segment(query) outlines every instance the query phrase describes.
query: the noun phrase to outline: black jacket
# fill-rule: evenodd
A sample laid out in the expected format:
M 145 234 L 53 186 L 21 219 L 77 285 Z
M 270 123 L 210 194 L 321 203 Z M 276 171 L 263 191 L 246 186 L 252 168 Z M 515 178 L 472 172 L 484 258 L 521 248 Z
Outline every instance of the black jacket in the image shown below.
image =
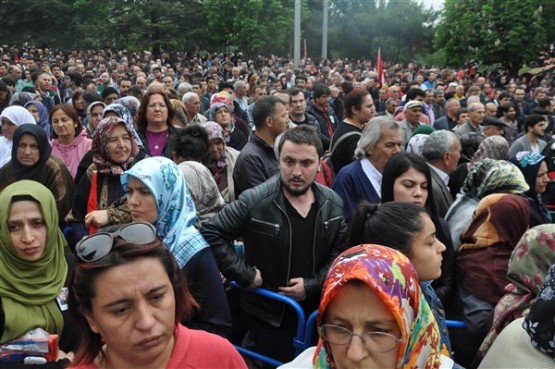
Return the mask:
M 234 280 L 244 287 L 251 286 L 255 276 L 255 266 L 262 272 L 263 288 L 276 291 L 279 286 L 286 286 L 289 280 L 297 276 L 290 276 L 292 236 L 290 232 L 290 221 L 285 209 L 285 200 L 279 176 L 274 176 L 265 182 L 241 194 L 238 199 L 224 208 L 202 228 L 202 234 L 213 250 L 220 270 L 228 280 Z M 318 210 L 312 245 L 306 245 L 312 248 L 313 262 L 306 268 L 312 268 L 312 277 L 304 279 L 307 303 L 313 301 L 318 302 L 325 277 L 332 262 L 344 249 L 344 240 L 347 228 L 343 213 L 343 204 L 341 198 L 330 189 L 315 183 L 314 187 L 318 205 Z M 284 305 L 261 298 L 253 294 L 246 294 L 242 302 L 243 309 L 276 328 L 280 325 L 284 312 Z M 245 260 L 241 259 L 235 252 L 232 241 L 242 236 L 245 244 Z

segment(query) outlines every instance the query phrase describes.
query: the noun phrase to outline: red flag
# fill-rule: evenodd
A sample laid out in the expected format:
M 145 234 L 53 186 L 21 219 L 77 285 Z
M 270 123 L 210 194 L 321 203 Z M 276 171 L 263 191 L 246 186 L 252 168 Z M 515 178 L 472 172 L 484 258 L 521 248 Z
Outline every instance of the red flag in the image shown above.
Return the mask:
M 376 71 L 378 75 L 378 80 L 381 87 L 384 83 L 384 78 L 383 63 L 381 55 L 381 48 L 379 48 L 378 51 L 377 59 L 376 64 Z

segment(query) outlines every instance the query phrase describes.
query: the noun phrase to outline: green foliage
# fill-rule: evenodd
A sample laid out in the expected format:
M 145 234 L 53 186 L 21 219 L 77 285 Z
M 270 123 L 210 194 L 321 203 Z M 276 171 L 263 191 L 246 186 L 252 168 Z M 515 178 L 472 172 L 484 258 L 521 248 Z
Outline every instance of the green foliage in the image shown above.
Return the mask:
M 499 63 L 512 74 L 516 74 L 523 63 L 536 60 L 546 45 L 546 32 L 542 24 L 544 15 L 539 6 L 540 0 L 521 0 L 517 1 L 494 0 L 446 0 L 443 19 L 438 28 L 435 45 L 445 49 L 448 63 L 452 65 L 460 65 L 467 60 L 474 60 L 487 65 Z

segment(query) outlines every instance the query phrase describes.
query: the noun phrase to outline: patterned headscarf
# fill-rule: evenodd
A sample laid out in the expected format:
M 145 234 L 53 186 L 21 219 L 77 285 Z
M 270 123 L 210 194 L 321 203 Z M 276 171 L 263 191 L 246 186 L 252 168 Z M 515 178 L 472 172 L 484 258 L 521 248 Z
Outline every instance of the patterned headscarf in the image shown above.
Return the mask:
M 129 112 L 132 119 L 135 115 L 140 106 L 140 101 L 134 96 L 124 96 L 115 101 L 115 103 L 123 105 Z
M 511 163 L 503 160 L 496 160 L 485 158 L 473 165 L 462 186 L 462 192 L 479 200 L 490 194 L 497 193 L 501 193 L 522 194 L 529 190 L 529 186 L 526 182 L 524 177 L 518 167 Z
M 481 141 L 479 146 L 477 150 L 472 157 L 471 161 L 468 164 L 468 168 L 469 170 L 481 160 L 486 158 L 498 160 L 507 160 L 509 153 L 509 147 L 508 143 L 504 137 L 495 135 L 487 137 Z
M 56 297 L 61 291 L 67 276 L 68 267 L 64 254 L 64 248 L 67 244 L 65 239 L 58 225 L 58 213 L 54 197 L 49 189 L 37 182 L 29 180 L 20 180 L 5 188 L 0 194 L 0 252 L 0 295 L 5 315 L 5 325 L 0 342 L 19 337 L 34 328 L 40 327 L 51 333 L 61 334 L 63 329 L 63 318 L 56 302 Z M 12 202 L 15 196 L 30 196 L 38 203 L 46 225 L 47 233 L 46 246 L 43 255 L 35 261 L 28 261 L 21 258 L 17 255 L 11 241 L 7 223 Z M 41 130 L 39 126 L 32 125 Z
M 401 253 L 388 247 L 376 245 L 359 245 L 344 251 L 333 263 L 327 275 L 323 288 L 322 298 L 318 309 L 317 326 L 324 324 L 323 318 L 330 303 L 338 293 L 340 287 L 353 280 L 361 281 L 370 288 L 387 307 L 394 317 L 400 329 L 402 340 L 399 344 L 399 348 L 396 368 L 439 368 L 440 362 L 440 333 L 433 314 L 421 293 L 417 273 L 407 257 Z M 320 337 L 313 360 L 313 367 L 320 369 L 328 368 L 335 369 L 336 367 L 329 344 Z
M 208 167 L 212 173 L 216 182 L 218 185 L 222 177 L 225 173 L 227 169 L 227 153 L 225 149 L 225 140 L 222 127 L 218 123 L 211 121 L 200 124 L 207 129 L 209 136 L 209 141 L 217 140 L 221 140 L 224 145 L 224 149 L 221 157 L 217 160 L 213 160 L 209 163 Z
M 136 142 L 139 147 L 143 147 L 143 144 L 134 127 L 134 122 L 133 115 L 124 105 L 117 103 L 112 103 L 104 108 L 102 114 L 102 118 L 104 118 L 108 112 L 113 112 L 117 114 L 124 122 L 127 125 L 128 129 L 134 138 Z
M 132 164 L 139 153 L 139 148 L 131 130 L 122 118 L 114 117 L 109 117 L 101 120 L 98 125 L 94 133 L 92 146 L 93 156 L 93 161 L 95 164 L 99 173 L 115 175 L 115 176 L 120 175 Z M 123 126 L 126 130 L 130 137 L 131 147 L 131 152 L 129 157 L 125 163 L 114 163 L 108 154 L 107 147 L 108 140 L 113 130 L 119 125 Z
M 229 112 L 231 116 L 231 118 L 230 122 L 228 126 L 229 130 L 229 134 L 233 132 L 235 128 L 234 120 L 232 112 L 232 110 L 229 104 L 222 102 L 215 102 L 210 105 L 209 116 L 209 120 L 211 121 L 215 121 L 215 117 L 216 113 L 220 108 L 225 107 Z
M 546 224 L 529 229 L 522 237 L 512 254 L 509 262 L 508 277 L 510 282 L 505 288 L 505 294 L 495 307 L 493 325 L 480 348 L 479 357 L 483 357 L 487 352 L 502 329 L 514 320 L 523 316 L 534 302 L 541 289 L 546 275 L 550 267 L 555 261 L 555 224 Z
M 504 294 L 504 288 L 509 282 L 507 278 L 508 263 L 514 248 L 528 227 L 530 216 L 530 209 L 529 202 L 525 197 L 511 194 L 492 194 L 482 199 L 475 210 L 474 217 L 468 228 L 461 236 L 462 245 L 457 250 L 458 256 L 456 262 L 458 286 L 480 299 L 495 305 Z
M 416 134 L 411 137 L 407 145 L 406 152 L 409 153 L 413 153 L 422 156 L 422 150 L 428 137 L 429 137 L 429 134 L 425 134 L 421 133 L 422 134 Z
M 195 226 L 196 220 L 196 209 L 182 172 L 174 162 L 164 157 L 151 157 L 140 161 L 121 175 L 120 180 L 125 192 L 127 192 L 127 187 L 130 175 L 139 180 L 149 189 L 157 205 L 157 220 L 154 224 L 165 245 L 170 249 L 180 269 L 182 269 L 197 252 L 209 246 Z
M 538 296 L 536 301 L 532 306 L 529 313 L 524 320 L 523 327 L 527 332 L 531 339 L 532 345 L 540 351 L 548 355 L 555 360 L 555 309 L 553 308 L 555 305 L 555 263 L 548 272 L 543 286 Z

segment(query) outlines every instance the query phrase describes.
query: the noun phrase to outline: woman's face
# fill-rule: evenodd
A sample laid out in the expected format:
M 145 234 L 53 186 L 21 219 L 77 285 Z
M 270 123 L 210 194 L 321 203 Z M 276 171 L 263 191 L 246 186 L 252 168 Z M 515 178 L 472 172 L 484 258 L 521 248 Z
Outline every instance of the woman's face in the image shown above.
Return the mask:
M 104 107 L 101 105 L 95 105 L 91 110 L 90 118 L 90 122 L 95 129 L 98 125 L 99 123 L 102 119 L 102 114 Z M 108 112 L 107 115 L 108 117 Z
M 442 252 L 446 249 L 445 245 L 436 238 L 436 228 L 430 217 L 427 214 L 421 213 L 423 227 L 421 231 L 413 237 L 409 258 L 416 270 L 421 281 L 427 281 L 434 280 L 440 277 L 441 275 Z
M 428 183 L 424 174 L 412 167 L 394 180 L 393 193 L 394 201 L 399 202 L 415 203 L 421 206 L 425 205 L 428 195 Z
M 76 110 L 81 112 L 85 111 L 87 107 L 87 103 L 86 102 L 81 95 L 78 98 L 74 100 L 73 104 Z
M 211 160 L 219 160 L 222 156 L 224 154 L 225 148 L 224 142 L 220 139 L 216 139 L 218 140 L 212 140 L 210 141 L 209 150 L 209 155 Z
M 5 138 L 10 141 L 13 141 L 13 136 L 14 132 L 17 128 L 17 125 L 12 123 L 8 118 L 4 117 L 1 120 L 2 133 Z
M 112 131 L 107 140 L 106 144 L 106 148 L 108 155 L 113 162 L 118 164 L 122 164 L 126 162 L 130 158 L 132 148 L 131 139 L 130 135 L 126 129 L 123 124 L 118 124 Z
M 146 118 L 149 125 L 155 125 L 157 126 L 162 125 L 166 125 L 168 117 L 168 107 L 167 107 L 163 97 L 159 94 L 155 94 L 150 96 L 149 102 L 147 106 L 146 114 Z
M 541 163 L 536 179 L 535 191 L 540 194 L 545 192 L 548 184 L 550 180 L 549 179 L 548 174 L 547 176 L 548 171 L 546 162 L 545 161 Z
M 173 334 L 175 327 L 175 317 L 176 305 L 174 291 L 169 279 L 168 275 L 159 259 L 154 257 L 144 257 L 133 261 L 113 267 L 101 273 L 94 282 L 95 295 L 91 302 L 91 312 L 85 315 L 92 331 L 101 335 L 107 347 L 107 359 L 110 367 L 138 367 L 147 364 L 159 367 L 161 363 L 166 364 L 170 357 L 175 343 Z
M 11 241 L 14 247 L 16 254 L 22 259 L 29 261 L 35 261 L 41 258 L 45 251 L 47 238 L 47 230 L 46 223 L 43 217 L 38 203 L 33 201 L 26 200 L 12 202 L 7 223 Z
M 229 125 L 231 122 L 231 115 L 229 111 L 226 107 L 220 107 L 215 113 L 214 120 L 223 128 L 224 132 L 224 136 L 227 137 L 229 134 Z
M 40 120 L 40 116 L 39 111 L 37 106 L 33 104 L 29 104 L 31 105 L 28 105 L 27 110 L 32 114 L 35 119 L 36 122 L 38 123 Z
M 52 127 L 54 131 L 59 138 L 65 139 L 74 138 L 76 130 L 78 123 L 72 120 L 62 109 L 57 109 L 52 115 Z
M 31 167 L 39 161 L 40 157 L 40 149 L 38 143 L 36 139 L 33 135 L 29 134 L 23 134 L 20 139 L 17 147 L 16 154 L 17 161 L 22 165 L 26 167 Z
M 341 326 L 357 334 L 363 334 L 369 332 L 377 332 L 388 333 L 398 338 L 401 336 L 401 331 L 393 315 L 386 306 L 367 285 L 348 283 L 341 287 L 329 305 L 326 314 L 325 324 L 331 324 Z M 349 344 L 343 345 L 336 345 L 330 344 L 331 352 L 336 365 L 337 369 L 366 368 L 395 368 L 399 348 L 398 344 L 394 350 L 383 353 L 371 352 L 372 348 L 364 344 L 360 337 L 353 336 Z
M 142 181 L 130 175 L 127 188 L 128 192 L 128 203 L 132 217 L 134 222 L 140 221 L 147 222 L 152 224 L 156 223 L 158 215 L 156 202 L 154 197 L 148 188 Z

